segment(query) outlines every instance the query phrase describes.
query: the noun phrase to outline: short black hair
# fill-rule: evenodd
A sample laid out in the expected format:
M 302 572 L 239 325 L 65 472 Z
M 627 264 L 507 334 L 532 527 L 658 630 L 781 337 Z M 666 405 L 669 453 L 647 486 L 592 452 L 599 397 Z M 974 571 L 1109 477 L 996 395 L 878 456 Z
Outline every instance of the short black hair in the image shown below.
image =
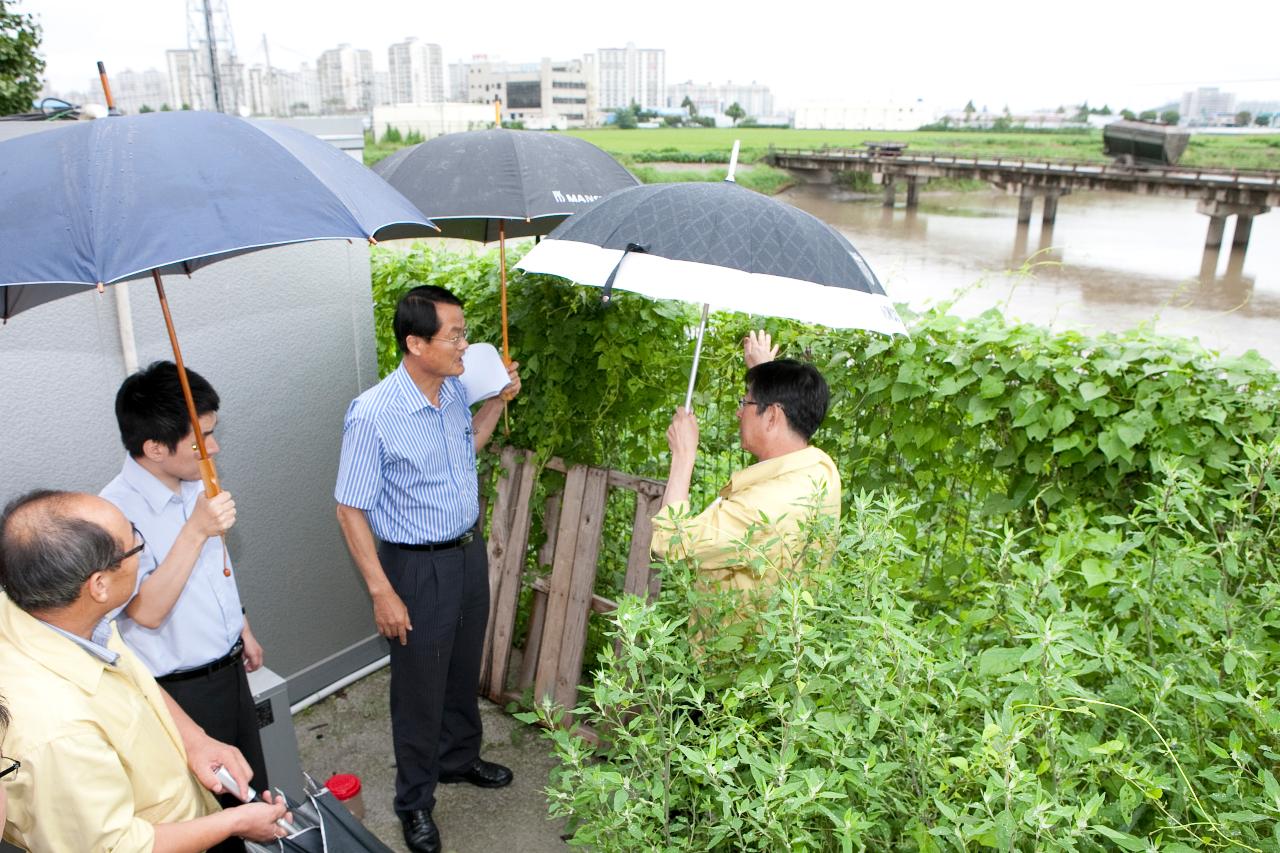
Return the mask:
M 74 501 L 85 496 L 63 491 L 37 490 L 23 495 L 10 502 L 0 517 L 0 584 L 16 606 L 25 611 L 61 608 L 74 603 L 80 596 L 83 585 L 93 574 L 113 567 L 120 553 L 117 541 L 105 528 L 74 513 Z
M 170 361 L 156 361 L 147 367 L 127 377 L 118 390 L 115 403 L 117 421 L 122 441 L 128 453 L 135 458 L 143 456 L 145 442 L 152 439 L 175 451 L 179 443 L 192 429 L 176 365 Z M 187 375 L 198 416 L 218 411 L 220 400 L 212 385 L 199 374 L 187 367 Z
M 444 288 L 432 285 L 423 285 L 410 290 L 400 299 L 396 307 L 393 324 L 393 330 L 400 353 L 407 353 L 407 337 L 411 335 L 426 339 L 433 337 L 440 330 L 440 323 L 435 304 L 448 304 L 463 307 L 462 301 L 452 293 Z
M 829 388 L 823 376 L 813 365 L 792 359 L 777 359 L 756 365 L 747 371 L 745 385 L 757 404 L 764 406 L 779 403 L 790 428 L 808 441 L 819 427 L 828 410 L 830 395 Z

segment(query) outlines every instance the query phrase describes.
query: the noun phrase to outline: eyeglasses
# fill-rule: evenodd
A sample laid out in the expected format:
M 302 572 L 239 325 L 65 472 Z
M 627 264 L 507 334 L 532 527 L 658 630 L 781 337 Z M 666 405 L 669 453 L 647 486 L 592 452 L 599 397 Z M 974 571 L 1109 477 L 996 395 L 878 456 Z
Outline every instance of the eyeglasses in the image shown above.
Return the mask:
M 108 565 L 108 568 L 122 564 L 126 560 L 142 552 L 146 547 L 146 542 L 145 538 L 136 526 L 131 525 L 135 539 L 138 543 L 133 547 L 116 555 Z
M 456 347 L 461 343 L 467 341 L 468 331 L 464 326 L 461 332 L 451 337 L 442 337 L 436 336 L 430 340 L 441 341 Z
M 745 397 L 740 398 L 738 407 L 740 411 L 748 405 L 753 405 L 757 407 L 758 413 L 763 413 L 773 403 L 764 403 Z
M 0 757 L 0 762 L 7 762 L 0 771 L 0 778 L 6 777 L 16 772 L 21 767 L 21 763 L 17 760 Z

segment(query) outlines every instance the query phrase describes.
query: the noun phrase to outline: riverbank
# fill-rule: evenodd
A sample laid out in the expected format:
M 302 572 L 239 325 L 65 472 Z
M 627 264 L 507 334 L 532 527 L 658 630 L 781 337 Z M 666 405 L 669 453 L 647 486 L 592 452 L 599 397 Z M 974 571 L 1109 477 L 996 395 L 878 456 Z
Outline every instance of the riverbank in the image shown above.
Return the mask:
M 1093 163 L 1111 162 L 1103 152 L 1101 131 L 876 131 L 800 130 L 785 128 L 672 128 L 625 130 L 599 128 L 562 131 L 591 142 L 635 169 L 647 164 L 670 163 L 695 164 L 727 164 L 735 139 L 741 142 L 739 163 L 748 164 L 762 159 L 771 147 L 809 149 L 828 147 L 862 148 L 869 141 L 896 141 L 906 143 L 912 153 L 931 153 L 949 156 L 1062 160 Z M 1208 168 L 1280 171 L 1280 133 L 1239 136 L 1193 135 L 1179 164 L 1194 168 Z M 366 165 L 373 165 L 406 144 L 367 137 L 364 158 Z
M 626 130 L 599 128 L 563 131 L 593 143 L 618 158 L 637 163 L 666 161 L 727 163 L 735 140 L 741 141 L 740 162 L 753 162 L 766 155 L 770 147 L 807 149 L 827 147 L 861 148 L 869 141 L 895 141 L 907 143 L 912 153 L 934 153 L 948 156 L 1041 159 L 1102 163 L 1111 161 L 1103 152 L 1102 131 L 890 131 L 802 130 L 786 128 L 670 128 Z M 1194 133 L 1179 164 L 1191 167 L 1254 170 L 1280 170 L 1280 133 L 1241 136 L 1216 136 Z

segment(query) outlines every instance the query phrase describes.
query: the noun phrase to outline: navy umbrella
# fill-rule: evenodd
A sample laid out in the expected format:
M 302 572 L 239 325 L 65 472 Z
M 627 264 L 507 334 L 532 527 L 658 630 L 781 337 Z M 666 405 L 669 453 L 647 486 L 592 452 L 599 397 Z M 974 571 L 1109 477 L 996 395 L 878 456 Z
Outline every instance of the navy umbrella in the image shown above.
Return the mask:
M 876 276 L 859 253 L 845 237 L 815 217 L 792 206 L 738 186 L 731 179 L 722 182 L 645 185 L 616 193 L 566 222 L 525 256 L 516 266 L 530 272 L 554 274 L 604 289 L 604 299 L 610 299 L 614 287 L 658 298 L 699 302 L 704 305 L 685 407 L 689 407 L 709 307 L 796 319 L 835 327 L 868 329 L 893 334 L 906 329 Z
M 181 111 L 102 119 L 0 142 L 0 315 L 6 321 L 19 312 L 63 296 L 134 278 L 151 276 L 157 287 L 199 451 L 208 495 L 217 495 L 216 475 L 204 445 L 160 274 L 190 271 L 199 265 L 267 247 L 314 240 L 395 238 L 430 234 L 436 230 L 415 206 L 357 161 L 310 134 L 270 122 L 251 121 L 217 113 Z
M 394 153 L 374 166 L 374 170 L 419 207 L 420 211 L 441 229 L 437 236 L 500 243 L 503 355 L 509 361 L 506 308 L 505 238 L 547 235 L 567 218 L 614 191 L 636 186 L 638 181 L 610 155 L 583 139 L 554 133 L 495 129 L 444 135 Z

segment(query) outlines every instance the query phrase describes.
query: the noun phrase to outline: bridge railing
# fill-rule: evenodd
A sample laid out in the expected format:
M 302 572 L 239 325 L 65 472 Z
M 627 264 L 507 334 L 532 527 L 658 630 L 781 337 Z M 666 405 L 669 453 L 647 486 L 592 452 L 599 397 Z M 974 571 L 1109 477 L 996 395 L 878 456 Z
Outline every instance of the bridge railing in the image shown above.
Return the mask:
M 1191 169 L 1184 167 L 1134 167 L 1111 164 L 1061 160 L 1028 160 L 1024 158 L 982 158 L 935 154 L 911 154 L 903 152 L 888 156 L 871 151 L 844 148 L 794 149 L 773 148 L 768 154 L 774 159 L 793 158 L 846 162 L 857 161 L 889 166 L 916 165 L 929 165 L 976 169 L 985 168 L 1015 169 L 1046 174 L 1078 175 L 1094 177 L 1113 177 L 1119 179 L 1153 178 L 1176 182 L 1212 183 L 1228 186 L 1233 184 L 1253 189 L 1280 189 L 1280 172 L 1251 170 Z

